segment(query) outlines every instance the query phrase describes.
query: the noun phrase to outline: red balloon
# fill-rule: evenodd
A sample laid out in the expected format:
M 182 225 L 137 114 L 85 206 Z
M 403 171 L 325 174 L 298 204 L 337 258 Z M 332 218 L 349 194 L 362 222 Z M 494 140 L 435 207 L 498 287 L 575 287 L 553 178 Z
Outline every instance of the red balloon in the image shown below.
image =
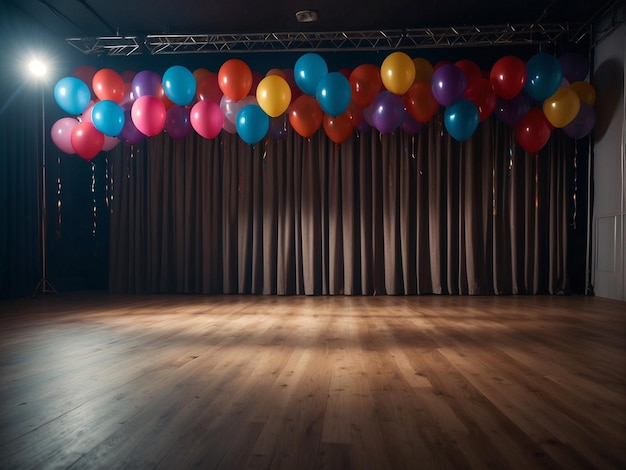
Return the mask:
M 105 142 L 105 138 L 104 134 L 96 129 L 92 123 L 88 122 L 81 122 L 74 127 L 71 134 L 71 144 L 76 153 L 85 160 L 90 161 L 101 151 Z
M 306 138 L 311 137 L 318 130 L 322 123 L 324 114 L 319 104 L 315 98 L 311 96 L 303 94 L 294 101 L 289 108 L 289 120 L 291 125 L 298 134 Z
M 212 101 L 219 104 L 223 95 L 223 93 L 218 84 L 218 78 L 217 74 L 209 72 L 209 74 L 204 77 L 201 82 L 198 83 L 196 89 L 196 98 L 198 101 L 207 100 Z
M 425 124 L 429 122 L 437 111 L 439 107 L 439 104 L 433 96 L 431 84 L 424 82 L 418 82 L 413 84 L 406 94 L 403 97 L 403 103 L 405 108 L 413 118 L 415 118 L 419 123 Z
M 454 64 L 464 72 L 466 76 L 468 83 L 477 78 L 481 78 L 481 71 L 478 65 L 474 62 L 470 60 L 465 59 L 458 61 Z
M 362 107 L 352 100 L 351 100 L 349 104 L 348 108 L 345 113 L 349 119 L 350 123 L 353 128 L 357 128 L 361 124 L 364 119 L 364 112 Z
M 249 94 L 252 86 L 253 80 L 252 72 L 246 63 L 239 59 L 229 59 L 221 66 L 218 72 L 218 83 L 220 88 L 225 95 L 232 100 L 239 101 Z
M 79 79 L 89 86 L 91 92 L 93 93 L 93 88 L 92 84 L 93 78 L 97 71 L 96 67 L 86 65 L 82 65 L 77 67 L 72 71 L 71 75 Z
M 344 114 L 334 117 L 327 114 L 324 115 L 323 126 L 328 137 L 335 143 L 340 144 L 348 139 L 353 130 L 350 119 L 345 112 Z
M 486 120 L 494 111 L 497 104 L 497 97 L 490 81 L 479 76 L 468 83 L 468 87 L 464 95 L 465 98 L 473 102 L 477 106 L 479 113 L 479 121 L 482 122 Z
M 101 100 L 111 100 L 117 103 L 121 103 L 123 101 L 125 93 L 124 81 L 120 75 L 116 72 L 114 70 L 105 68 L 100 70 L 93 76 L 92 83 L 95 95 Z
M 517 123 L 515 130 L 515 135 L 518 142 L 528 153 L 537 153 L 545 146 L 549 139 L 553 128 L 542 111 L 537 108 L 531 108 L 527 114 Z
M 490 80 L 493 86 L 496 95 L 508 100 L 513 98 L 523 90 L 526 80 L 526 69 L 525 64 L 520 58 L 513 56 L 505 56 L 495 62 L 490 71 Z
M 383 87 L 380 68 L 374 65 L 368 64 L 362 64 L 354 69 L 351 73 L 349 77 L 352 93 L 352 98 L 359 106 L 366 107 L 370 105 Z
M 166 110 L 166 111 L 175 105 L 175 103 L 171 101 L 167 95 L 166 94 L 164 88 L 162 84 L 160 84 L 157 88 L 157 97 L 163 104 Z
M 131 115 L 132 121 L 136 128 L 143 134 L 147 136 L 153 136 L 159 134 L 164 128 L 166 120 L 166 109 L 162 102 L 155 96 L 146 95 L 138 98 L 133 104 L 131 110 Z
M 252 83 L 250 89 L 248 93 L 249 96 L 256 96 L 256 92 L 259 84 L 260 82 L 264 77 L 261 73 L 254 71 L 252 73 Z

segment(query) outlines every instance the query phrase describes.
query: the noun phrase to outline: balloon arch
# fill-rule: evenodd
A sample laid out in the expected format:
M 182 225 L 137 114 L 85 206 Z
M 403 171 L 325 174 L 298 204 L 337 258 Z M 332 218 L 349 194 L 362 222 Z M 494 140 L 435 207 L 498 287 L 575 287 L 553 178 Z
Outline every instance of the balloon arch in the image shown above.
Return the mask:
M 332 142 L 341 143 L 356 129 L 364 133 L 373 128 L 384 134 L 399 130 L 414 136 L 443 107 L 445 129 L 455 140 L 464 141 L 471 137 L 479 124 L 493 115 L 514 129 L 516 140 L 527 152 L 536 153 L 545 146 L 555 128 L 561 128 L 572 139 L 584 138 L 595 125 L 595 89 L 586 79 L 589 71 L 589 61 L 580 54 L 566 53 L 557 58 L 541 51 L 526 61 L 510 55 L 499 58 L 487 72 L 470 60 L 432 64 L 423 58 L 413 58 L 398 50 L 386 56 L 381 66 L 362 64 L 351 70 L 330 73 L 324 59 L 316 53 L 307 53 L 299 57 L 292 69 L 271 69 L 263 77 L 240 59 L 229 59 L 221 65 L 217 73 L 201 68 L 191 71 L 179 64 L 168 68 L 162 76 L 152 70 L 118 73 L 110 68 L 98 69 L 82 65 L 56 83 L 53 95 L 60 109 L 73 116 L 60 118 L 51 128 L 52 140 L 61 151 L 91 160 L 101 151 L 109 151 L 121 141 L 136 144 L 165 130 L 174 139 L 184 139 L 193 131 L 207 139 L 214 139 L 222 130 L 237 135 L 248 144 L 255 144 L 267 136 L 282 138 L 287 121 L 301 137 L 311 137 L 321 126 Z

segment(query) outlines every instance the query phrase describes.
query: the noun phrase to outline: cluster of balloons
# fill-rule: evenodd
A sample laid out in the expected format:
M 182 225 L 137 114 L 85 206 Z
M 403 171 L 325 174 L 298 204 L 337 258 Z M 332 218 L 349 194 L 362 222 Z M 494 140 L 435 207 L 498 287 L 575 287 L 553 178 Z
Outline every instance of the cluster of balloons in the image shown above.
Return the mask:
M 109 150 L 122 141 L 133 144 L 165 131 L 174 139 L 185 139 L 193 130 L 206 139 L 213 139 L 223 130 L 240 136 L 247 144 L 255 144 L 268 135 L 278 139 L 286 135 L 287 121 L 302 137 L 311 137 L 321 126 L 332 142 L 341 143 L 356 129 L 362 132 L 375 128 L 381 133 L 390 133 L 399 129 L 410 135 L 416 134 L 443 106 L 445 128 L 455 140 L 464 141 L 471 137 L 479 124 L 493 114 L 514 128 L 519 144 L 529 152 L 537 152 L 547 143 L 553 128 L 562 128 L 571 137 L 577 139 L 586 136 L 595 124 L 595 89 L 585 80 L 589 66 L 585 58 L 577 54 L 564 54 L 559 59 L 544 53 L 535 54 L 526 63 L 515 56 L 505 56 L 498 60 L 489 71 L 483 71 L 471 60 L 433 64 L 422 58 L 413 59 L 403 52 L 393 52 L 386 57 L 380 67 L 366 63 L 353 69 L 330 73 L 324 59 L 316 53 L 303 54 L 296 62 L 293 69 L 272 69 L 263 76 L 238 59 L 226 60 L 216 73 L 201 68 L 192 72 L 179 64 L 168 68 L 162 76 L 151 70 L 118 74 L 115 70 L 82 66 L 56 84 L 54 94 L 57 104 L 73 117 L 60 118 L 52 127 L 52 139 L 60 150 L 90 160 L 103 150 Z

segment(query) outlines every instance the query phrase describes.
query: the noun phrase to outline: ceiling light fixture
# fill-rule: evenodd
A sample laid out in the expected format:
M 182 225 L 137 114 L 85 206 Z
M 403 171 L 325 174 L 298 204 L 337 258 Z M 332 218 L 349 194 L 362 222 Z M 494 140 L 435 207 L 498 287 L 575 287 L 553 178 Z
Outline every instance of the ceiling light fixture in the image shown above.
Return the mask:
M 317 21 L 318 17 L 317 11 L 313 10 L 303 10 L 296 12 L 296 18 L 298 22 L 305 23 L 313 22 Z

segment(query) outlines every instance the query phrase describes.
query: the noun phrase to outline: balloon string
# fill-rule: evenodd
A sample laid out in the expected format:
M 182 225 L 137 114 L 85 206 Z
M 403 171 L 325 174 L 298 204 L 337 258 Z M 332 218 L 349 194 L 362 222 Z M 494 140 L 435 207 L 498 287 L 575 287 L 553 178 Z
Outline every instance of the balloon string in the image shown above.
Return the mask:
M 415 135 L 411 136 L 411 157 L 414 159 L 416 159 L 415 152 Z
M 61 240 L 62 215 L 61 210 L 62 206 L 61 193 L 62 189 L 61 172 L 61 153 L 62 152 L 58 151 L 57 156 L 57 166 L 58 170 L 57 179 L 57 223 L 56 238 Z
M 96 187 L 96 169 L 95 164 L 92 160 L 91 165 L 91 182 L 92 204 L 93 217 L 92 228 L 92 237 L 94 241 L 94 256 L 97 256 L 97 219 L 97 214 Z
M 577 168 L 578 148 L 577 141 L 574 141 L 574 157 L 573 161 L 574 173 L 574 179 L 573 202 L 573 218 L 572 225 L 574 230 L 576 230 L 577 206 L 577 202 L 578 182 L 577 184 L 578 177 L 577 172 Z
M 127 178 L 130 179 L 132 178 L 132 174 L 131 163 L 134 157 L 134 153 L 135 149 L 134 145 L 130 145 L 130 152 L 129 156 L 127 160 Z

